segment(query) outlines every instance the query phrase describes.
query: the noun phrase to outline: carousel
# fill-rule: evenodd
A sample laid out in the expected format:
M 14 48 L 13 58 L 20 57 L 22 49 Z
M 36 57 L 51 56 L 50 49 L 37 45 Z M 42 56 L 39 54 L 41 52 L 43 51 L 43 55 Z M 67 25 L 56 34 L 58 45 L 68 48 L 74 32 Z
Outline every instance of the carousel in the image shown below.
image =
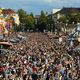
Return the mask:
M 8 49 L 13 45 L 10 43 L 9 42 L 7 39 L 8 35 L 9 34 L 7 30 L 5 29 L 4 31 L 0 32 L 1 33 L 0 36 L 0 54 L 3 54 L 1 53 L 7 50 L 5 49 Z

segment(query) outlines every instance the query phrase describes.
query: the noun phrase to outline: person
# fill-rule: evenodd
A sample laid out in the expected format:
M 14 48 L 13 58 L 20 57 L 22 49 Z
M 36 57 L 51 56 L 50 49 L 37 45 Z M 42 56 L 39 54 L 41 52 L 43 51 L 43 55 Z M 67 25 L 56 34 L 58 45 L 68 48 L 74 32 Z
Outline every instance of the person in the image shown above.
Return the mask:
M 6 64 L 5 67 L 6 70 L 9 67 L 13 68 L 14 70 L 15 68 L 15 72 L 16 78 L 19 78 L 16 80 L 59 80 L 64 79 L 62 80 L 66 79 L 65 80 L 67 79 L 67 77 L 72 80 L 74 79 L 75 80 L 79 80 L 80 76 L 80 69 L 79 71 L 80 65 L 79 67 L 80 59 L 79 54 L 75 53 L 75 55 L 72 51 L 70 56 L 74 58 L 72 60 L 70 57 L 66 56 L 68 54 L 68 51 L 67 54 L 66 53 L 66 50 L 64 46 L 63 45 L 61 45 L 65 43 L 64 39 L 62 40 L 62 44 L 58 44 L 58 38 L 57 40 L 53 38 L 52 39 L 50 34 L 50 36 L 46 36 L 48 35 L 43 33 L 38 33 L 34 32 L 36 33 L 29 33 L 25 34 L 28 35 L 26 40 L 23 42 L 18 43 L 14 44 L 13 45 L 9 50 L 13 51 L 11 52 L 10 52 L 4 55 L 4 57 L 1 57 L 0 55 L 0 60 L 1 64 Z M 16 37 L 18 33 L 16 33 L 17 34 L 12 36 Z M 6 79 L 9 80 L 9 79 L 10 78 Z M 53 44 L 51 43 L 54 42 Z M 73 56 L 72 53 L 74 54 Z M 14 72 L 12 72 L 13 73 L 14 75 Z M 6 76 L 7 78 L 7 73 Z M 65 54 L 66 54 L 65 56 L 64 54 Z M 6 71 L 5 69 L 4 71 Z M 10 64 L 7 64 L 8 63 Z M 74 73 L 76 74 L 73 74 Z M 15 77 L 14 78 L 15 80 Z
M 33 72 L 32 76 L 32 80 L 38 80 L 38 74 L 37 76 L 36 72 L 37 71 Z
M 46 80 L 49 80 L 49 73 L 47 73 Z
M 27 74 L 23 75 L 23 80 L 26 80 L 27 76 Z

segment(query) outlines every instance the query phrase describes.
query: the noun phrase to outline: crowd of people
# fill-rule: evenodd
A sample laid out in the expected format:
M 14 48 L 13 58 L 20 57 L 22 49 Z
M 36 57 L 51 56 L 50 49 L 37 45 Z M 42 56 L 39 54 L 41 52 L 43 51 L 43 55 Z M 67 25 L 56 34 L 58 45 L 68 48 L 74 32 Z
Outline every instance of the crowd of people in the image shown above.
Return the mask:
M 60 35 L 56 35 L 52 34 L 51 35 L 46 33 L 34 32 L 31 33 L 25 33 L 26 37 L 26 39 L 22 42 L 18 43 L 14 43 L 9 49 L 5 55 L 0 56 L 0 75 L 1 79 L 0 80 L 80 80 L 80 55 L 79 55 L 76 53 L 74 53 L 74 55 L 70 55 L 74 52 L 69 52 L 67 48 L 69 47 L 65 45 L 66 43 L 66 36 L 64 39 L 60 44 L 59 41 L 59 40 L 54 37 L 58 36 Z M 19 34 L 17 33 L 15 36 L 16 36 Z M 70 53 L 71 53 L 71 54 L 67 54 Z

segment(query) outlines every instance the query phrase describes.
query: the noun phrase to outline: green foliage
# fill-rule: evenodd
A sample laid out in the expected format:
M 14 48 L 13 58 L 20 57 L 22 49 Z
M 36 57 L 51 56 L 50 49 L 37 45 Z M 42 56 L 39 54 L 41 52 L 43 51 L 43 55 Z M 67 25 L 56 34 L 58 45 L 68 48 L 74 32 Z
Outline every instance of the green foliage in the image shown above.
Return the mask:
M 35 29 L 35 25 L 34 22 L 35 24 L 34 18 L 30 15 L 29 14 L 26 18 L 25 23 L 26 21 L 26 24 L 25 29 L 28 30 L 26 29 L 33 30 Z
M 32 16 L 34 19 L 34 16 L 32 12 L 31 11 L 30 16 Z
M 25 22 L 26 15 L 27 15 L 25 11 L 23 9 L 19 9 L 17 13 L 18 13 L 20 22 L 23 23 Z
M 49 20 L 47 15 L 46 17 L 46 13 L 45 15 L 44 11 L 41 11 L 41 15 L 40 16 L 37 20 L 37 23 L 35 23 L 36 21 L 35 22 L 35 18 L 33 14 L 34 13 L 26 14 L 26 13 L 23 9 L 19 9 L 17 13 L 18 13 L 20 21 L 20 23 L 19 27 L 15 28 L 18 30 L 24 31 L 31 30 L 35 30 L 33 31 L 37 30 L 42 31 L 47 30 L 51 31 L 52 27 L 51 23 L 52 25 L 53 21 L 52 23 L 52 18 L 49 18 Z M 49 23 L 50 25 L 48 25 Z
M 58 21 L 60 22 L 67 23 L 65 22 L 69 23 L 70 23 L 70 24 L 74 22 L 75 23 L 80 22 L 80 14 L 72 15 L 74 14 L 67 14 L 67 15 L 59 18 Z M 68 21 L 69 22 L 67 22 L 67 21 Z
M 42 10 L 41 13 L 39 20 L 39 30 L 42 31 L 45 29 L 46 29 L 47 23 L 47 18 L 44 12 Z
M 26 13 L 23 9 L 19 9 L 18 11 L 20 22 L 20 26 L 23 27 L 19 29 L 27 30 L 27 29 L 31 30 L 35 28 L 35 22 L 33 13 L 29 14 L 31 15 L 26 14 Z
M 53 24 L 52 15 L 49 15 L 47 18 L 47 30 L 50 31 L 52 30 L 52 25 L 50 24 Z
M 58 21 L 61 22 L 66 23 L 67 17 L 64 16 L 64 17 L 59 18 Z
M 70 23 L 70 24 L 74 22 L 76 22 L 75 17 L 75 15 L 68 14 L 70 15 L 67 16 L 69 21 L 68 23 Z
M 80 22 L 80 14 L 76 14 L 78 15 L 75 15 L 75 18 L 76 22 Z

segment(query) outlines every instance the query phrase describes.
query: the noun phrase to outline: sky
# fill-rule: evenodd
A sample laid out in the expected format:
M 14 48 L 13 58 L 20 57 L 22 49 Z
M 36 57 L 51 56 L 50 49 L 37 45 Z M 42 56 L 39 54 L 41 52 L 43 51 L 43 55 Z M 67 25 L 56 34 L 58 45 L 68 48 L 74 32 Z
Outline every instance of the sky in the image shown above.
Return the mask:
M 36 15 L 40 14 L 41 10 L 44 10 L 46 13 L 46 11 L 50 13 L 52 10 L 53 9 L 67 7 L 80 7 L 80 0 L 0 0 L 0 7 L 3 8 L 10 8 L 16 11 L 16 10 L 21 9 L 23 9 L 28 13 L 32 12 Z

